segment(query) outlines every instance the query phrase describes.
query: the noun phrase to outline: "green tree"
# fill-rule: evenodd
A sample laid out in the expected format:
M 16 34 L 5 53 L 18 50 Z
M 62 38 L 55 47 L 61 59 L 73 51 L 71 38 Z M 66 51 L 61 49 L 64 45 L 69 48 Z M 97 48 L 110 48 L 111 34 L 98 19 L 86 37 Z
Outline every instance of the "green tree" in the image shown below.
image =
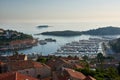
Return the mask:
M 98 53 L 97 56 L 97 60 L 99 63 L 103 63 L 104 59 L 104 57 L 102 53 Z
M 81 58 L 83 58 L 83 60 L 87 61 L 88 60 L 88 56 L 86 55 L 85 55 Z
M 106 58 L 110 60 L 110 62 L 115 58 L 113 56 L 109 56 Z
M 111 68 L 108 68 L 105 72 L 109 79 L 109 80 L 112 79 L 112 80 L 116 78 L 118 76 L 117 71 L 115 68 L 109 67 Z
M 15 51 L 13 55 L 19 55 L 18 51 Z
M 45 63 L 49 60 L 46 58 L 39 58 L 38 57 L 37 62 Z
M 101 70 L 103 70 L 103 65 L 104 57 L 102 53 L 98 53 L 97 56 L 97 60 L 99 64 L 100 62 Z

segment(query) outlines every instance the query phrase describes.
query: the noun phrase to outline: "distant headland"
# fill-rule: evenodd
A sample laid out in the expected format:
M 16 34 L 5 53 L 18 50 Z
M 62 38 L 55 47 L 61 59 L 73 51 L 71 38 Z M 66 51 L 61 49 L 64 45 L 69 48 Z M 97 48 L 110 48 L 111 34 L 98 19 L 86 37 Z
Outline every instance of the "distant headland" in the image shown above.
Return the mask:
M 47 28 L 51 26 L 46 25 L 40 25 L 36 27 L 39 28 Z
M 0 51 L 4 51 L 8 50 L 12 51 L 10 50 L 17 50 L 22 49 L 29 48 L 36 44 L 37 43 L 37 39 L 34 39 L 31 35 L 25 34 L 24 33 L 11 30 L 8 30 L 0 29 Z
M 64 31 L 59 31 L 45 32 L 37 34 L 38 35 L 43 34 L 41 35 L 46 35 L 59 36 L 72 36 L 85 35 L 100 35 L 98 36 L 103 35 L 120 35 L 120 28 L 119 27 L 115 27 L 110 26 L 101 28 L 96 29 L 92 29 L 87 31 L 72 31 L 68 30 Z

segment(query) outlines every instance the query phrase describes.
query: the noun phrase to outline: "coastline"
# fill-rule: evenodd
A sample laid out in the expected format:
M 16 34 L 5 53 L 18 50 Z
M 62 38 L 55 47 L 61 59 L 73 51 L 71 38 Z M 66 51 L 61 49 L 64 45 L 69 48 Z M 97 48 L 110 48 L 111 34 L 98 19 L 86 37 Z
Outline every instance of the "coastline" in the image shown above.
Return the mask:
M 74 31 L 70 30 L 58 31 L 48 31 L 36 34 L 37 35 L 47 35 L 50 36 L 48 35 L 55 36 L 66 36 L 64 37 L 69 36 L 73 36 L 86 35 L 100 36 L 111 35 L 119 35 L 120 33 L 120 28 L 118 27 L 110 26 L 106 26 L 106 27 L 94 29 L 92 29 L 85 31 Z M 114 31 L 114 32 L 113 33 L 113 31 Z
M 5 46 L 7 45 L 3 45 L 0 47 L 0 51 L 9 51 L 20 50 L 29 48 L 33 48 L 32 47 L 37 45 L 38 41 L 38 39 L 25 39 L 23 40 L 15 40 L 10 42 L 9 45 Z

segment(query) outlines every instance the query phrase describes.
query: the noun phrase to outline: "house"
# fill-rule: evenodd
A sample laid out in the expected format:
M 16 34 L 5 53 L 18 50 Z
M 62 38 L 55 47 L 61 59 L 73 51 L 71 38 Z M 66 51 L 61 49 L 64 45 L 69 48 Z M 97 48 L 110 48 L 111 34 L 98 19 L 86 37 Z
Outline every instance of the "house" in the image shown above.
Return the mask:
M 57 72 L 59 71 L 54 71 L 53 74 L 52 80 L 96 80 L 96 79 L 90 76 L 86 76 L 82 73 L 69 68 L 64 68 L 62 72 L 63 73 Z
M 17 72 L 6 72 L 8 73 L 4 73 L 0 74 L 0 80 L 39 80 L 39 79 L 28 76 L 21 74 Z
M 60 71 L 64 66 L 65 68 L 71 68 L 71 69 L 74 69 L 74 68 L 83 68 L 84 67 L 79 64 L 79 63 L 76 63 L 77 60 L 74 61 L 74 60 L 73 61 L 71 60 L 70 61 L 68 59 L 67 60 L 63 58 L 52 59 L 52 60 L 50 60 L 47 63 L 48 66 L 50 66 L 53 71 L 57 70 L 58 71 L 59 70 Z M 72 61 L 72 62 L 71 61 Z
M 73 65 L 75 69 L 82 69 L 83 67 L 84 66 L 74 63 Z
M 66 68 L 65 67 L 64 72 L 63 74 L 66 75 L 68 80 L 83 80 L 87 77 L 85 75 L 80 72 L 74 70 L 72 69 Z
M 53 71 L 56 70 L 58 71 L 59 69 L 59 71 L 63 68 L 61 67 L 65 67 L 72 68 L 72 67 L 69 62 L 63 59 L 59 58 L 57 59 L 53 59 L 48 61 L 47 63 L 48 67 L 49 65 Z
M 44 64 L 37 62 L 36 62 L 29 60 L 24 61 L 18 60 L 20 61 L 11 61 L 7 63 L 8 67 L 8 71 L 16 71 L 23 74 L 38 78 L 42 79 L 45 78 L 51 77 L 51 68 Z
M 65 68 L 63 72 L 63 76 L 66 76 L 67 80 L 96 80 L 96 79 L 90 76 L 86 76 L 82 73 L 74 70 L 73 69 Z
M 10 61 L 21 60 L 27 60 L 27 56 L 24 54 L 15 54 L 11 56 L 8 56 L 8 60 Z
M 63 57 L 61 58 L 72 63 L 79 62 L 80 59 L 77 57 Z
M 83 80 L 96 80 L 96 79 L 90 76 L 88 76 Z
M 61 75 L 61 73 L 56 71 L 53 71 L 52 76 L 52 80 L 68 80 L 66 77 L 66 76 Z

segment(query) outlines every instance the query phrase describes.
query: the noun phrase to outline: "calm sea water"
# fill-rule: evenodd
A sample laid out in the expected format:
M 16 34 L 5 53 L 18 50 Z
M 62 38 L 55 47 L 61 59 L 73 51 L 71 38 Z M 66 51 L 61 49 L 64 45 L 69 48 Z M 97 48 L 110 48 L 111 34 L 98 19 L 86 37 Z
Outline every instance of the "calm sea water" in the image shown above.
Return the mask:
M 70 37 L 63 37 L 51 36 L 35 35 L 34 34 L 40 33 L 48 31 L 59 31 L 68 30 L 79 31 L 83 31 L 91 29 L 95 29 L 101 27 L 111 26 L 115 26 L 119 27 L 120 25 L 119 23 L 87 23 L 83 22 L 85 23 L 15 23 L 9 24 L 11 23 L 7 24 L 9 23 L 6 24 L 0 23 L 0 28 L 14 30 L 25 33 L 32 35 L 36 38 L 37 38 L 41 39 L 39 40 L 47 38 L 52 38 L 57 40 L 57 42 L 52 42 L 48 43 L 45 45 L 39 45 L 39 44 L 36 46 L 32 48 L 18 51 L 18 52 L 27 54 L 32 53 L 43 53 L 41 54 L 46 55 L 56 52 L 58 48 L 59 48 L 66 43 L 73 42 L 71 41 L 76 41 L 84 39 L 88 39 L 90 37 L 95 37 L 95 38 L 99 36 L 93 36 L 85 35 Z M 52 27 L 44 28 L 42 28 L 40 29 L 36 27 L 40 25 L 48 25 Z M 6 52 L 6 54 L 10 54 L 12 52 Z

